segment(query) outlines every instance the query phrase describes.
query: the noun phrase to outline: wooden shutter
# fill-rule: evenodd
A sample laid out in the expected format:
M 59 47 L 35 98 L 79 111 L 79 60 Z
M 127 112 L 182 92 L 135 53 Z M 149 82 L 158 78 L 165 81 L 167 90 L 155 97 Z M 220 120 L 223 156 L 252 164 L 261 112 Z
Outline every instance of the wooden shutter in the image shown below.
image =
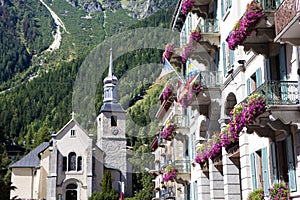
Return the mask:
M 286 81 L 287 68 L 286 63 L 286 49 L 284 44 L 281 44 L 279 47 L 279 57 L 280 73 L 280 80 L 282 81 Z
M 224 0 L 221 0 L 221 17 L 223 18 L 225 13 L 224 4 Z
M 222 47 L 223 61 L 223 68 L 224 78 L 226 76 L 227 72 L 227 68 L 226 64 L 227 66 L 226 59 L 226 55 L 225 42 L 222 43 Z
M 250 88 L 250 79 L 248 78 L 246 82 L 247 92 L 248 97 L 251 93 Z
M 262 149 L 262 171 L 264 191 L 265 196 L 266 195 L 268 195 L 269 191 L 268 192 L 269 184 L 269 176 L 268 172 L 269 174 L 268 165 L 268 157 L 267 148 L 265 147 L 263 148 Z
M 292 136 L 290 135 L 288 135 L 286 139 L 286 147 L 287 161 L 288 169 L 289 183 L 289 187 L 292 192 L 296 191 L 296 177 L 294 163 L 294 156 L 293 147 Z
M 256 173 L 255 159 L 255 155 L 256 154 L 252 153 L 250 155 L 251 172 L 252 182 L 252 188 L 253 190 L 257 188 Z
M 257 89 L 262 83 L 262 77 L 261 72 L 261 68 L 258 68 L 256 71 L 256 81 Z
M 266 58 L 265 63 L 266 63 L 266 67 L 267 79 L 269 82 L 271 79 L 271 73 L 270 62 L 270 58 Z
M 229 53 L 230 59 L 230 67 L 232 67 L 234 63 L 234 51 L 232 50 L 231 49 Z
M 232 4 L 232 0 L 228 0 L 227 7 L 227 9 L 231 8 Z
M 277 161 L 276 147 L 276 143 L 274 142 L 271 143 L 272 159 L 273 175 L 273 181 L 274 185 L 276 183 L 278 183 L 278 176 Z

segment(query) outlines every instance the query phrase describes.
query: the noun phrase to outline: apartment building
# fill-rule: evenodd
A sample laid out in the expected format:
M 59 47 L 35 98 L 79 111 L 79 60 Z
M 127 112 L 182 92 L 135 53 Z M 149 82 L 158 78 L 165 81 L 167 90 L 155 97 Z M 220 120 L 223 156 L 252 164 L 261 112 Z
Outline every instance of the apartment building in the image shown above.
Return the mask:
M 170 63 L 181 78 L 168 82 L 160 97 L 161 106 L 157 113 L 156 117 L 161 120 L 161 133 L 153 140 L 152 147 L 155 157 L 155 166 L 151 172 L 155 178 L 155 188 L 152 199 L 248 199 L 248 195 L 259 189 L 266 198 L 272 194 L 274 184 L 286 182 L 292 199 L 300 199 L 300 174 L 299 161 L 300 145 L 299 128 L 300 116 L 299 93 L 299 50 L 298 46 L 300 42 L 300 1 L 284 0 L 237 1 L 227 0 L 179 0 L 176 7 L 171 23 L 172 30 L 180 32 L 180 46 L 176 47 L 171 44 L 167 45 L 164 53 L 165 65 Z

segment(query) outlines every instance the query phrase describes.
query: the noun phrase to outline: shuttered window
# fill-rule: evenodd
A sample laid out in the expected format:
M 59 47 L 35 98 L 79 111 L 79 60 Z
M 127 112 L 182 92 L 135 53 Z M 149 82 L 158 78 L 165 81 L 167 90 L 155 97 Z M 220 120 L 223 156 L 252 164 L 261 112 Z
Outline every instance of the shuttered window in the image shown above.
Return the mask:
M 250 154 L 251 170 L 252 185 L 252 189 L 255 190 L 257 188 L 256 173 L 255 158 L 255 154 L 253 153 Z
M 223 56 L 222 54 L 223 58 L 223 71 L 225 77 L 227 73 L 227 68 L 226 64 L 227 66 L 226 59 L 226 49 L 225 42 L 223 42 L 222 45 L 222 52 Z
M 256 87 L 258 88 L 262 83 L 262 77 L 261 72 L 261 68 L 258 68 L 256 71 Z
M 274 185 L 276 183 L 278 183 L 278 171 L 277 162 L 276 147 L 276 143 L 274 142 L 271 143 L 272 159 L 273 175 L 273 181 Z
M 269 194 L 268 187 L 269 189 L 269 178 L 268 161 L 268 157 L 267 148 L 265 147 L 263 148 L 262 149 L 262 172 L 263 180 L 264 194 L 267 195 Z
M 296 178 L 294 162 L 294 154 L 293 149 L 292 136 L 290 135 L 288 135 L 286 139 L 286 149 L 287 159 L 288 171 L 289 183 L 289 187 L 292 192 L 296 191 Z
M 250 88 L 250 80 L 249 77 L 246 81 L 247 93 L 248 97 L 251 93 Z

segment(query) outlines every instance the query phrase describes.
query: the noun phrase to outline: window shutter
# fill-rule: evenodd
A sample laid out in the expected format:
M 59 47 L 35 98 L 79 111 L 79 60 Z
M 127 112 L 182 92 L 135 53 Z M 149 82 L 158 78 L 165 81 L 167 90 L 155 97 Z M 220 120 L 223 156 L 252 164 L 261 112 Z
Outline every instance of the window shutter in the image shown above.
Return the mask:
M 223 68 L 224 78 L 226 76 L 227 72 L 227 68 L 226 63 L 227 65 L 226 60 L 226 55 L 225 42 L 222 43 L 222 47 L 223 61 Z
M 257 89 L 262 83 L 262 77 L 261 72 L 261 68 L 258 68 L 256 71 L 256 79 Z
M 197 182 L 194 182 L 194 199 L 197 200 L 198 200 L 198 186 Z
M 282 43 L 279 47 L 279 56 L 280 72 L 280 80 L 282 81 L 286 81 L 287 68 L 286 63 L 286 51 L 284 43 L 283 45 Z
M 268 58 L 266 58 L 265 62 L 266 60 L 266 68 L 267 76 L 267 80 L 271 80 L 271 72 L 270 63 L 270 59 Z
M 229 55 L 230 53 L 230 67 L 232 67 L 234 63 L 234 51 L 232 50 L 231 49 Z
M 248 78 L 246 82 L 247 92 L 248 97 L 249 96 L 251 92 L 250 89 L 250 79 Z
M 272 158 L 273 174 L 273 183 L 278 183 L 278 174 L 277 163 L 276 144 L 277 143 L 273 142 L 271 144 Z
M 231 8 L 232 4 L 232 0 L 228 0 L 227 7 L 228 9 Z
M 269 191 L 268 192 L 269 184 L 269 176 L 268 172 L 269 174 L 268 165 L 268 159 L 267 148 L 265 147 L 266 148 L 262 148 L 262 169 L 263 173 L 262 171 L 263 178 L 264 194 L 267 195 L 268 195 Z
M 289 187 L 291 191 L 292 192 L 296 191 L 296 179 L 294 163 L 294 156 L 293 147 L 292 136 L 290 135 L 288 135 L 286 139 L 286 149 L 287 159 L 288 169 L 289 183 Z
M 253 190 L 257 188 L 256 174 L 255 159 L 255 154 L 253 153 L 250 154 L 251 170 L 252 184 L 252 188 Z
M 221 15 L 223 19 L 225 13 L 224 10 L 224 0 L 221 0 Z

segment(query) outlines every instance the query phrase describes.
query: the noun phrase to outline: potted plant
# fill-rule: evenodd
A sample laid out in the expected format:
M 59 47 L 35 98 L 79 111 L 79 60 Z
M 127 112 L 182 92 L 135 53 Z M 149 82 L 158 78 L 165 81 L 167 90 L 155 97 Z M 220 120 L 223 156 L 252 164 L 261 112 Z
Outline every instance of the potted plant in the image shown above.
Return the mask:
M 268 199 L 271 200 L 286 200 L 290 199 L 290 191 L 287 184 L 283 182 L 278 182 L 280 183 L 273 184 L 275 185 L 267 190 L 269 190 L 269 194 Z
M 249 194 L 247 200 L 264 200 L 264 190 L 262 188 L 258 188 L 254 190 L 250 193 Z

